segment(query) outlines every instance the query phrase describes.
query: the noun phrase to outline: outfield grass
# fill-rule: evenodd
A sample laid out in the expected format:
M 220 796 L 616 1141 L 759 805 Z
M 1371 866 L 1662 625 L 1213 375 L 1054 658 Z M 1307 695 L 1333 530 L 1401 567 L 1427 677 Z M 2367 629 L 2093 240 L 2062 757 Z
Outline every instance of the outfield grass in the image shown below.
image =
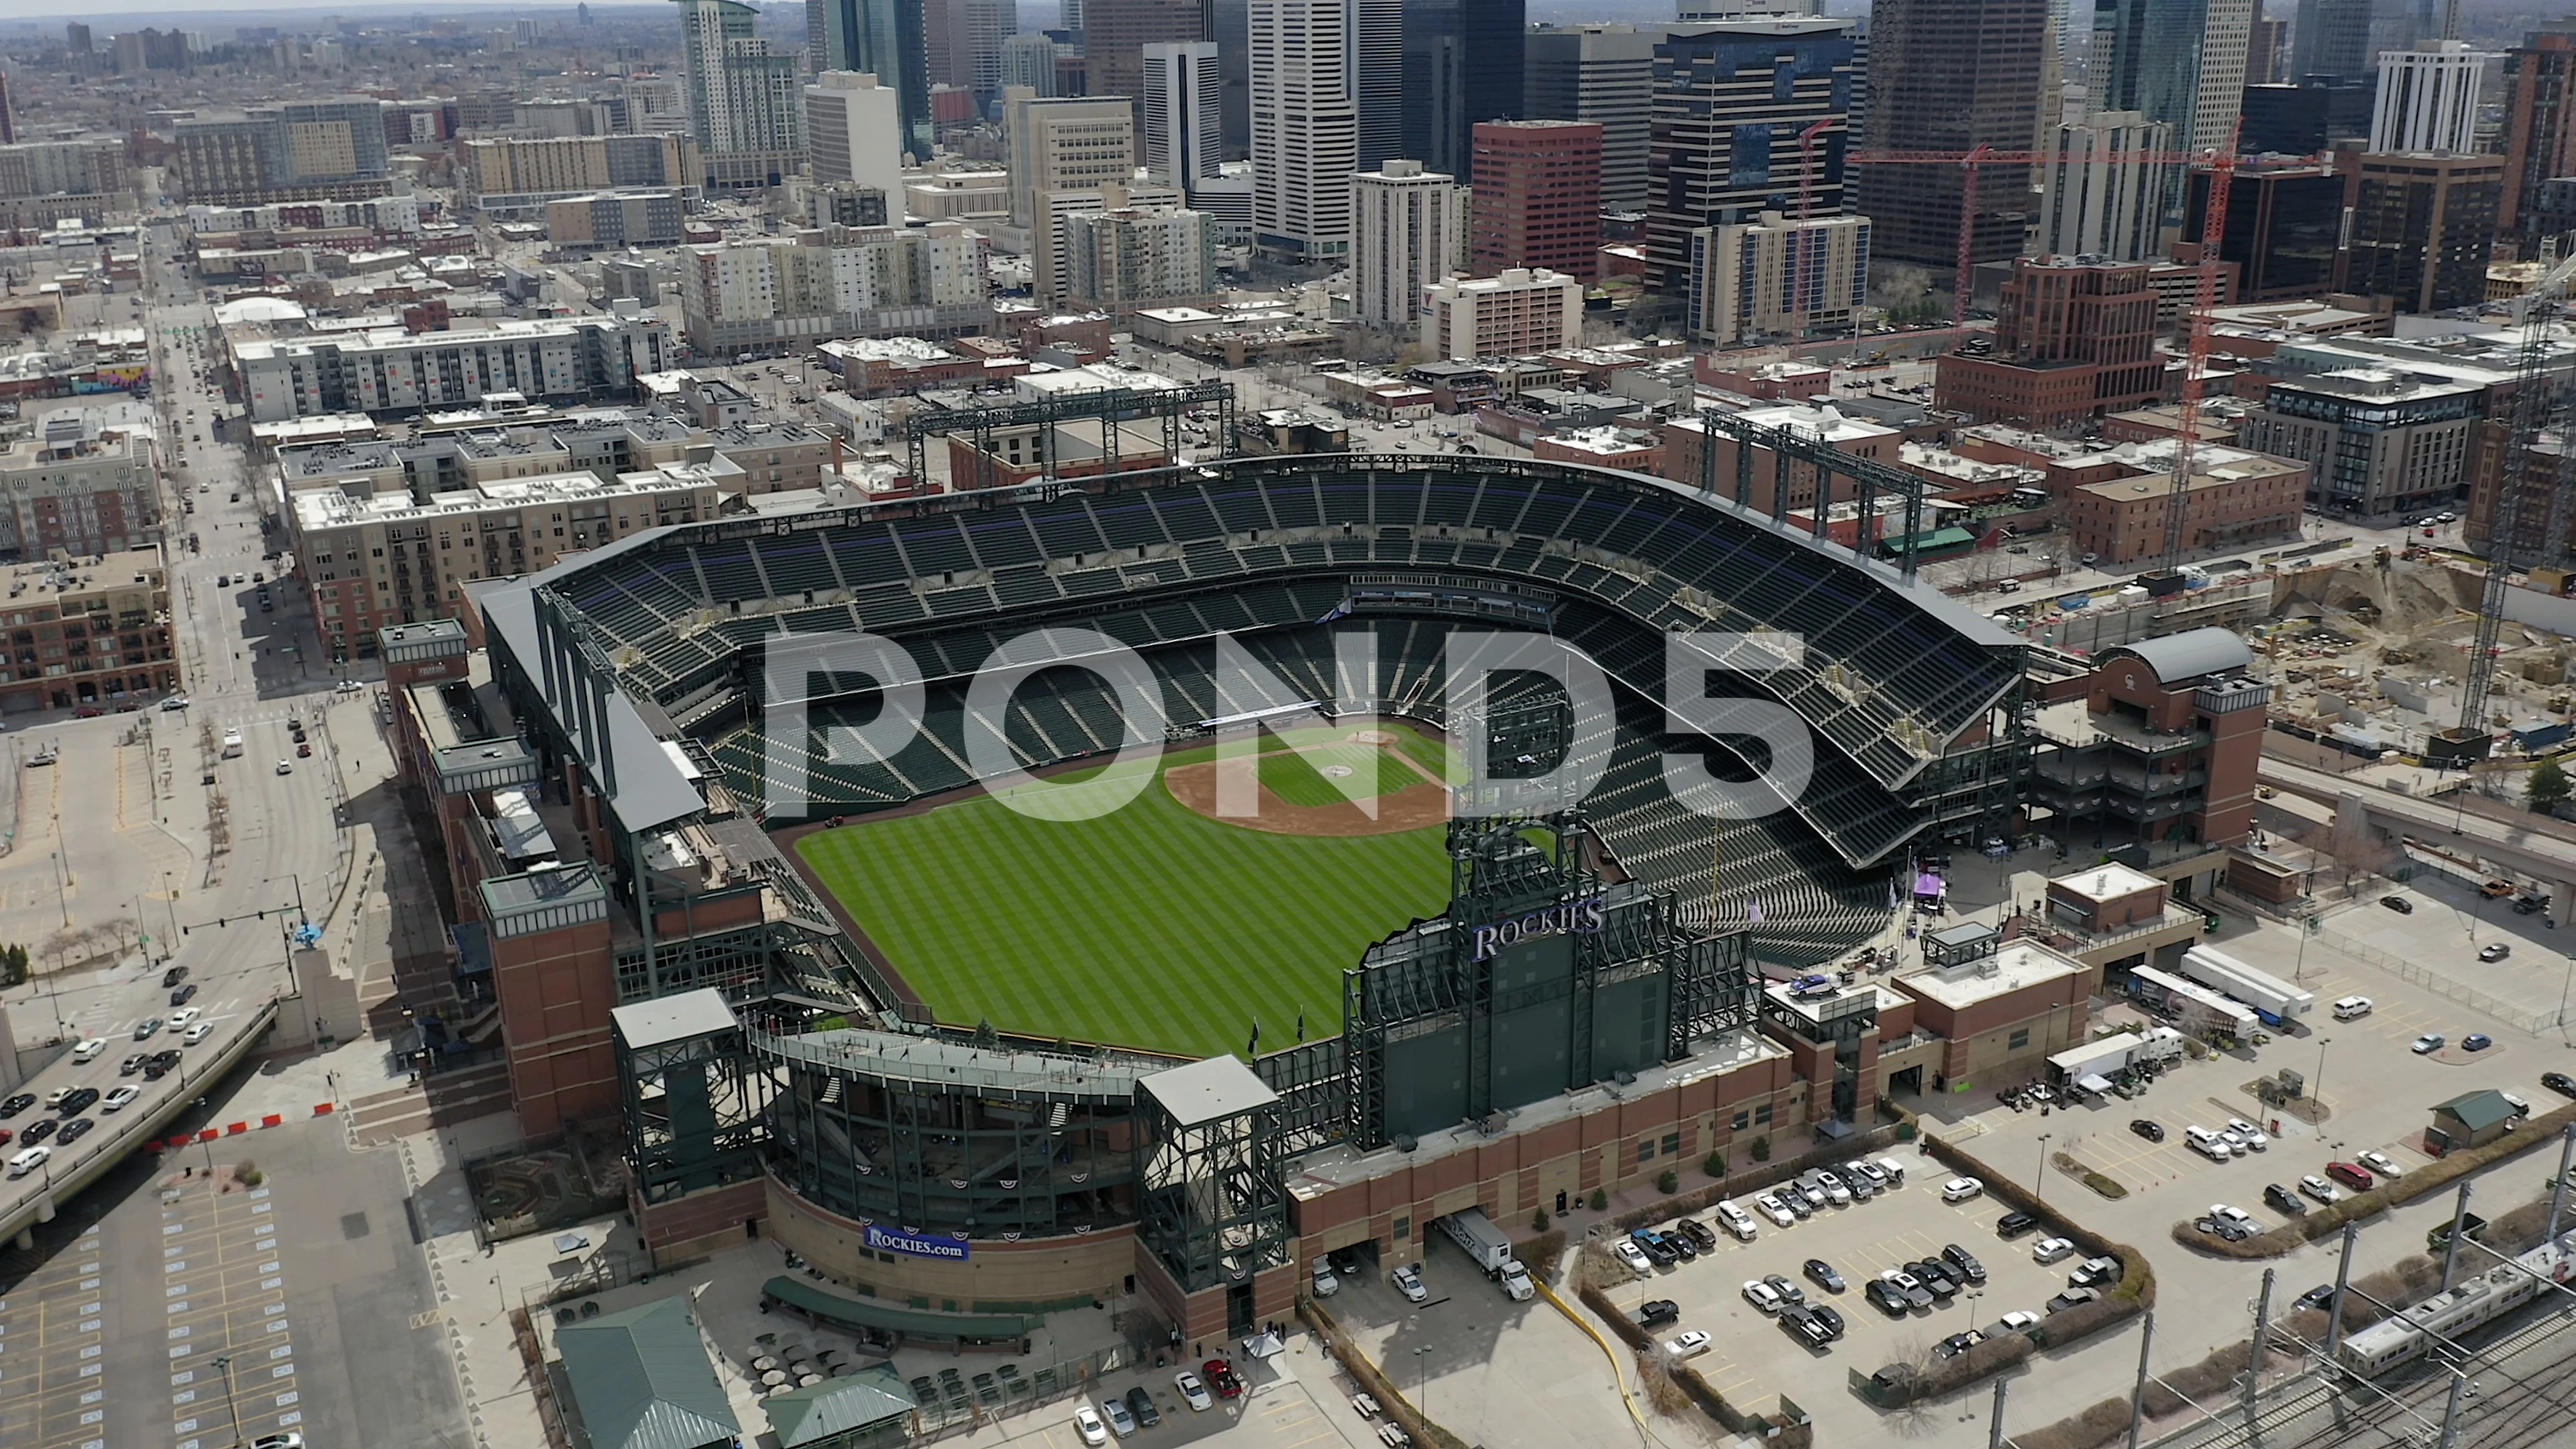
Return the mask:
M 1356 839 L 1270 835 L 1204 818 L 1175 803 L 1158 778 L 1126 805 L 1094 820 L 1032 820 L 985 796 L 924 813 L 807 834 L 796 847 L 880 950 L 944 1022 L 970 1026 L 986 1018 L 1005 1030 L 1194 1055 L 1244 1051 L 1256 1020 L 1265 1051 L 1292 1043 L 1302 1010 L 1309 1039 L 1339 1033 L 1341 974 L 1374 939 L 1447 908 L 1448 872 L 1440 827 Z M 1338 728 L 1292 733 L 1306 748 L 1376 750 L 1338 744 Z M 1166 755 L 1162 768 L 1213 759 L 1212 745 Z M 1335 786 L 1301 764 L 1307 784 L 1339 800 Z M 1379 777 L 1390 790 L 1415 778 L 1391 766 Z M 1390 722 L 1401 743 L 1440 749 Z M 1116 790 L 1118 781 L 1095 776 L 1078 790 Z

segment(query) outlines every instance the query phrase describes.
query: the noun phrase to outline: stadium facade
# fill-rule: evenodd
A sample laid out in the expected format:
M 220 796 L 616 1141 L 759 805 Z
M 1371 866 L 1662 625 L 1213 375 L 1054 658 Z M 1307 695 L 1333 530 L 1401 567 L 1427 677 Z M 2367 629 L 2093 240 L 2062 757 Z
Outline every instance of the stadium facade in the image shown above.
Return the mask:
M 1896 1072 L 1931 1090 L 1942 1068 L 1911 997 L 1864 983 L 1827 1012 L 1765 986 L 1759 965 L 1827 962 L 1886 927 L 1893 871 L 1911 850 L 2010 831 L 2030 745 L 2022 644 L 1891 565 L 1702 492 L 1641 476 L 1541 462 L 1327 457 L 1247 460 L 825 512 L 659 528 L 477 593 L 475 617 L 382 631 L 403 759 L 442 835 L 460 917 L 455 954 L 470 1000 L 488 1002 L 526 1131 L 618 1127 L 644 1239 L 665 1260 L 765 1232 L 829 1278 L 844 1320 L 893 1335 L 1004 1338 L 1047 1309 L 1141 1294 L 1180 1332 L 1201 1336 L 1284 1315 L 1314 1254 L 1369 1243 L 1389 1261 L 1418 1257 L 1431 1222 L 1472 1205 L 1505 1224 L 1763 1139 L 1795 1144 L 1868 1108 Z M 1141 656 L 1180 739 L 1290 706 L 1406 717 L 1497 748 L 1538 775 L 1577 761 L 1599 773 L 1587 798 L 1450 825 L 1453 904 L 1345 962 L 1342 1030 L 1279 1050 L 1195 1061 L 944 1022 L 852 935 L 769 832 L 795 821 L 867 814 L 972 787 L 969 759 L 998 740 L 1023 770 L 1106 753 L 1124 736 L 1114 687 L 1078 666 L 1037 670 L 1002 707 L 969 696 L 968 680 L 1007 635 L 1077 620 Z M 1792 713 L 1815 742 L 1812 781 L 1783 811 L 1713 825 L 1667 787 L 1666 755 L 1701 761 L 1721 780 L 1760 777 L 1742 742 L 1696 735 L 1664 704 L 1668 669 L 1686 670 L 1682 697 L 1740 698 Z M 922 672 L 921 727 L 883 759 L 830 744 L 880 705 L 869 680 L 812 675 L 798 737 L 766 738 L 757 691 L 780 637 L 862 630 L 902 646 Z M 1615 707 L 1588 719 L 1536 675 L 1492 690 L 1473 719 L 1449 716 L 1440 645 L 1453 632 L 1513 629 L 1597 661 Z M 1981 1031 L 2046 995 L 2041 1045 L 2083 1029 L 2082 996 L 2047 964 L 1983 962 L 1955 992 Z M 1712 632 L 1801 640 L 1754 663 L 1676 654 L 1671 637 Z M 796 755 L 806 799 L 768 801 L 764 768 L 775 749 Z M 1252 698 L 1214 668 L 1219 634 L 1260 662 Z

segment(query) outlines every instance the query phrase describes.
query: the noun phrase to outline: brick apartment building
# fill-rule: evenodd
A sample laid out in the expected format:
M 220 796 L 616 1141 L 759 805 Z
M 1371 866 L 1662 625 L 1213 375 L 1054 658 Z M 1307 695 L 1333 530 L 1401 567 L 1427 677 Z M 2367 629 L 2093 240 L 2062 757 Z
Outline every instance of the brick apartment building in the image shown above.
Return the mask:
M 5 567 L 9 599 L 0 619 L 7 629 L 7 662 L 0 674 L 0 712 L 66 708 L 180 692 L 181 674 L 170 635 L 169 597 L 162 554 L 156 546 L 95 556 L 67 557 Z
M 2192 476 L 2184 505 L 2183 550 L 2193 553 L 2299 535 L 2311 470 L 2309 464 L 2204 443 L 2194 450 Z M 2179 447 L 2171 440 L 2123 445 L 2135 470 L 2130 476 L 2087 483 L 2071 489 L 2065 496 L 2065 518 L 2074 548 L 2110 567 L 2160 560 L 2166 549 L 2174 504 L 2173 469 Z
M 2010 421 L 2036 428 L 2068 426 L 2155 400 L 2162 395 L 2164 370 L 2155 348 L 2157 299 L 2148 264 L 2084 262 L 2058 257 L 2018 258 L 2004 286 L 1991 357 L 1946 353 L 1937 362 L 1936 395 L 1939 407 L 1968 414 L 1979 421 Z

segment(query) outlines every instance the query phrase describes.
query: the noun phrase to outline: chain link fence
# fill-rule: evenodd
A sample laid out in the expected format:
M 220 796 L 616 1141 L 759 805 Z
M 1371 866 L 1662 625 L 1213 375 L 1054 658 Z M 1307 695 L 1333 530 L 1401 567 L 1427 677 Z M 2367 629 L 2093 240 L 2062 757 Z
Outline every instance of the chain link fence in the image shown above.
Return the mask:
M 2559 1024 L 2556 1010 L 2535 1010 L 2511 1004 L 2329 928 L 2318 933 L 2318 938 L 2334 949 L 2396 975 L 2397 977 L 2525 1032 L 2537 1033 Z

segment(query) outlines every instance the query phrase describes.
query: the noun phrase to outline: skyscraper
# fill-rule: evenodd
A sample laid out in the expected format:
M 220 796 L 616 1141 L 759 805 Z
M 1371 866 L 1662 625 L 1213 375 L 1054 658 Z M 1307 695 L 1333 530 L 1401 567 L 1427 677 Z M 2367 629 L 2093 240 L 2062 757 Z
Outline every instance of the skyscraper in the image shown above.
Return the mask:
M 1377 169 L 1384 161 L 1403 154 L 1403 118 L 1406 84 L 1404 53 L 1405 0 L 1348 0 L 1352 88 L 1358 128 L 1358 165 L 1363 171 Z
M 934 85 L 943 84 L 973 92 L 979 109 L 999 97 L 1002 40 L 1017 31 L 1016 0 L 925 0 L 925 22 L 929 77 Z
M 824 72 L 803 88 L 804 126 L 814 180 L 819 183 L 848 182 L 880 189 L 885 195 L 891 220 L 900 223 L 904 197 L 896 93 L 872 76 L 846 72 Z
M 1093 95 L 1136 98 L 1141 96 L 1142 47 L 1147 43 L 1189 41 L 1208 38 L 1200 0 L 1087 0 L 1083 14 L 1088 91 Z
M 2099 110 L 2135 111 L 2173 126 L 2178 147 L 2196 151 L 2212 150 L 2227 143 L 2239 117 L 2255 0 L 2101 0 L 2095 11 L 2091 59 L 2092 105 Z M 2178 209 L 2178 194 L 2168 204 Z
M 0 144 L 14 144 L 19 140 L 18 129 L 15 121 L 7 74 L 0 71 Z
M 1218 46 L 1210 41 L 1152 43 L 1142 48 L 1140 164 L 1154 179 L 1187 188 L 1193 181 L 1218 176 L 1222 158 L 1221 105 Z
M 1461 247 L 1466 220 L 1460 191 L 1449 174 L 1427 171 L 1418 161 L 1396 158 L 1377 171 L 1362 172 L 1351 178 L 1357 234 L 1352 260 L 1355 315 L 1363 325 L 1399 329 L 1418 327 L 1425 288 L 1446 278 Z
M 2576 22 L 2562 21 L 2548 28 L 2526 33 L 2522 44 L 2506 54 L 2508 80 L 2505 125 L 2506 186 L 2499 206 L 2498 227 L 2526 242 L 2525 255 L 2531 255 L 2528 216 L 2536 207 L 2542 186 L 2552 178 L 2576 174 Z
M 903 149 L 919 159 L 932 154 L 932 133 L 923 0 L 806 0 L 809 65 L 812 72 L 849 71 L 872 74 L 896 92 Z
M 2379 58 L 2380 77 L 2369 144 L 2371 153 L 2477 151 L 2478 97 L 2488 62 L 2496 58 L 2455 40 L 2428 40 L 2411 50 L 2384 52 Z
M 736 0 L 678 0 L 682 11 L 687 86 L 693 132 L 699 143 L 712 187 L 746 189 L 777 185 L 802 160 L 801 104 L 796 58 L 753 34 L 757 10 Z
M 2160 257 L 2164 199 L 2177 188 L 2182 167 L 2173 163 L 2148 164 L 2113 160 L 2115 153 L 2171 150 L 2172 127 L 2134 112 L 2106 112 L 2058 128 L 2041 216 L 2040 255 L 2099 256 L 2118 262 L 2148 261 Z
M 2391 297 L 2398 312 L 2422 313 L 2473 306 L 2484 300 L 2487 272 L 2506 171 L 2503 159 L 2491 155 L 2363 154 L 2354 181 L 2344 289 L 2360 295 Z
M 1010 35 L 1002 41 L 1000 51 L 1000 78 L 1002 86 L 1026 86 L 1044 98 L 1063 94 L 1058 83 L 1057 42 L 1045 34 L 1023 34 Z
M 1966 152 L 1982 145 L 2023 151 L 2039 136 L 2049 34 L 2049 0 L 1875 0 L 1871 14 L 1869 143 L 1873 149 Z M 1856 209 L 1871 219 L 1873 257 L 1947 267 L 1956 257 L 1965 172 L 1958 166 L 1904 164 L 1861 167 L 1855 177 Z M 2033 203 L 2029 168 L 1991 164 L 1980 168 L 1971 257 L 1982 262 L 2017 255 Z
M 1251 0 L 1249 14 L 1255 245 L 1288 261 L 1332 261 L 1347 253 L 1351 238 L 1349 177 L 1357 171 L 1357 120 L 1350 87 L 1348 0 Z
M 1402 139 L 1404 154 L 1471 182 L 1471 128 L 1477 121 L 1520 118 L 1524 113 L 1525 55 L 1525 5 L 1522 0 L 1414 0 L 1404 5 L 1404 113 Z
M 1218 44 L 1222 95 L 1223 155 L 1229 161 L 1246 160 L 1250 154 L 1249 60 L 1248 0 L 1209 0 L 1203 11 L 1209 24 L 1206 38 Z
M 1656 49 L 1650 164 L 1656 179 L 1647 208 L 1648 285 L 1675 295 L 1688 285 L 1691 233 L 1699 228 L 1754 221 L 1763 210 L 1796 211 L 1803 188 L 1811 194 L 1814 215 L 1838 214 L 1844 207 L 1844 157 L 1853 85 L 1853 42 L 1846 19 L 1749 19 L 1676 27 Z M 1801 133 L 1822 122 L 1811 151 L 1797 143 Z
M 1038 199 L 1048 191 L 1096 189 L 1130 180 L 1135 166 L 1132 107 L 1126 98 L 1043 98 L 1016 86 L 1005 93 L 1003 116 L 1008 158 L 1013 223 L 1026 228 L 1038 224 Z
M 1638 211 L 1645 207 L 1648 187 L 1648 147 L 1654 88 L 1654 48 L 1669 26 L 1604 24 L 1573 27 L 1537 27 L 1526 36 L 1525 117 L 1592 121 L 1602 126 L 1601 202 L 1605 210 Z
M 1601 239 L 1599 187 L 1602 132 L 1598 123 L 1583 121 L 1481 121 L 1472 130 L 1476 183 L 1473 192 L 1469 265 L 1476 276 L 1492 276 L 1509 267 L 1547 268 L 1589 283 L 1597 278 Z
M 2273 83 L 2277 81 L 2287 41 L 2288 22 L 2275 19 L 2263 19 L 2258 16 L 2252 24 L 2246 69 L 2246 81 L 2248 85 Z
M 2376 74 L 2371 45 L 2372 0 L 2298 0 L 2290 32 L 2290 65 L 2285 80 L 2294 86 L 2313 74 L 2355 80 Z M 2249 83 L 2261 83 L 2250 76 Z

